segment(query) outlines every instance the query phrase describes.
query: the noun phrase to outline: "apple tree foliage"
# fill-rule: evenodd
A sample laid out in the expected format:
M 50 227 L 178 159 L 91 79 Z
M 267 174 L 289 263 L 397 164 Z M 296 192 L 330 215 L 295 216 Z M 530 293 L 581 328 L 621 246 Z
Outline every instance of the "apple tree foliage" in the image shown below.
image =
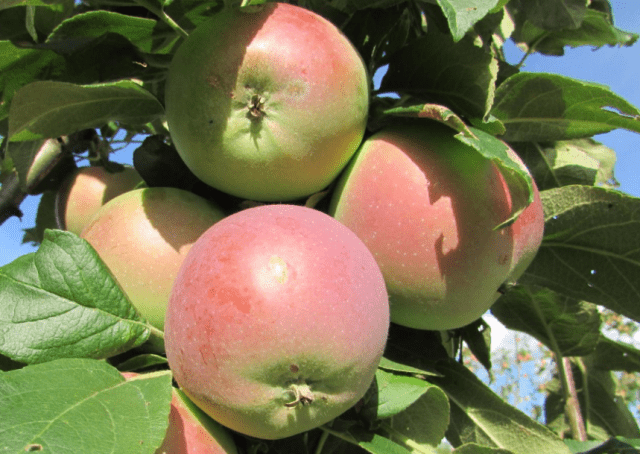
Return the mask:
M 425 121 L 440 121 L 461 132 L 458 136 L 504 168 L 521 208 L 531 195 L 529 181 L 493 141 L 475 141 L 466 126 L 477 127 L 509 143 L 524 159 L 541 191 L 545 217 L 545 237 L 537 257 L 517 283 L 506 284 L 491 311 L 505 326 L 532 335 L 550 350 L 557 365 L 559 383 L 547 397 L 543 425 L 497 396 L 463 364 L 462 352 L 465 345 L 487 370 L 491 365 L 488 325 L 482 320 L 452 332 L 419 331 L 392 325 L 387 348 L 371 389 L 362 402 L 330 424 L 296 437 L 270 442 L 235 436 L 240 452 L 358 453 L 435 453 L 445 438 L 457 454 L 602 453 L 635 452 L 640 443 L 638 423 L 618 395 L 615 371 L 640 372 L 640 350 L 603 336 L 603 309 L 640 323 L 640 200 L 615 190 L 613 175 L 614 153 L 591 136 L 621 128 L 640 133 L 640 111 L 602 85 L 551 74 L 526 73 L 505 61 L 503 45 L 509 38 L 529 53 L 562 56 L 565 46 L 631 46 L 638 37 L 615 28 L 608 0 L 300 0 L 296 3 L 329 18 L 346 34 L 360 52 L 371 76 L 383 67 L 388 70 L 372 91 L 368 135 L 396 116 L 423 117 Z M 171 375 L 164 356 L 162 332 L 150 326 L 135 310 L 93 248 L 73 234 L 55 229 L 53 196 L 61 181 L 82 159 L 105 166 L 113 149 L 132 145 L 134 165 L 149 186 L 177 186 L 217 201 L 232 212 L 252 203 L 221 194 L 199 182 L 178 159 L 163 121 L 163 93 L 167 67 L 177 46 L 192 29 L 225 6 L 222 0 L 1 0 L 0 11 L 0 222 L 21 214 L 20 203 L 28 196 L 42 194 L 35 227 L 25 231 L 24 241 L 40 243 L 37 252 L 24 255 L 0 270 L 0 452 L 32 452 L 153 453 L 164 437 L 171 393 Z M 300 202 L 326 211 L 327 191 Z M 145 379 L 126 383 L 117 370 L 148 372 Z M 251 8 L 263 1 L 244 0 L 241 6 Z

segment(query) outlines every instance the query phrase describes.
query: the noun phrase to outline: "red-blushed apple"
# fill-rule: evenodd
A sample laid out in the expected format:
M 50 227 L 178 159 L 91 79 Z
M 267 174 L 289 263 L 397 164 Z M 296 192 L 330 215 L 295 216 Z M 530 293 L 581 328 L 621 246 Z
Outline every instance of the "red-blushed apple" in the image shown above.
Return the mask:
M 82 232 L 80 236 L 91 244 L 116 278 L 135 307 L 148 322 L 159 329 L 163 329 L 166 309 L 172 285 L 179 268 L 191 247 L 202 233 L 225 216 L 222 210 L 214 204 L 190 192 L 173 188 L 145 188 L 127 192 L 115 198 L 102 207 Z
M 79 235 L 92 218 L 102 206 L 115 197 L 121 194 L 132 190 L 142 182 L 142 178 L 134 168 L 127 166 L 108 172 L 103 166 L 93 166 L 89 167 L 82 167 L 73 172 L 63 183 L 56 195 L 56 213 L 57 223 L 60 228 Z
M 173 388 L 170 412 L 166 435 L 161 446 L 156 450 L 154 454 L 237 454 L 237 448 L 231 435 L 226 429 L 203 412 L 179 389 Z M 131 372 L 121 372 L 127 381 L 141 376 L 140 374 Z
M 543 207 L 540 196 L 539 190 L 534 180 L 532 179 L 534 197 L 532 202 L 528 205 L 511 226 L 507 227 L 514 240 L 513 251 L 513 255 L 511 261 L 511 269 L 507 280 L 513 282 L 522 276 L 535 257 L 541 245 L 544 232 L 544 216 Z M 526 167 L 524 163 L 514 150 L 510 148 L 507 150 L 511 159 L 519 163 L 525 170 Z
M 167 122 L 175 148 L 191 171 L 206 184 L 238 197 L 263 201 L 285 201 L 307 196 L 324 188 L 335 178 L 356 150 L 364 134 L 368 114 L 369 90 L 367 71 L 359 54 L 345 36 L 330 22 L 309 10 L 285 3 L 267 3 L 256 8 L 227 8 L 196 28 L 178 49 L 169 69 L 165 94 Z
M 355 232 L 371 250 L 385 277 L 390 300 L 392 322 L 412 328 L 434 330 L 454 329 L 473 322 L 489 309 L 497 297 L 499 288 L 518 268 L 515 262 L 530 257 L 536 241 L 530 241 L 515 232 L 534 236 L 543 225 L 529 226 L 524 219 L 514 227 L 494 229 L 511 214 L 511 194 L 497 166 L 464 143 L 454 138 L 455 132 L 446 126 L 426 121 L 424 125 L 398 125 L 387 128 L 366 140 L 338 182 L 328 211 L 338 220 Z
M 358 402 L 371 385 L 386 342 L 389 325 L 389 305 L 383 277 L 371 253 L 350 230 L 324 213 L 310 208 L 288 205 L 267 205 L 247 209 L 227 217 L 210 228 L 194 245 L 183 263 L 173 287 L 165 324 L 165 342 L 167 358 L 179 386 L 198 406 L 220 423 L 240 433 L 263 439 L 283 438 L 315 428 L 335 418 Z

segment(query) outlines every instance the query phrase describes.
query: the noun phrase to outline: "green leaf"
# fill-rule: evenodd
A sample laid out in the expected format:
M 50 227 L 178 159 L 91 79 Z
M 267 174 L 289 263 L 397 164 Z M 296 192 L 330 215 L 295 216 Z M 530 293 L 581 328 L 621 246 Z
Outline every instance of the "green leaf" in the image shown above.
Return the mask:
M 355 427 L 347 431 L 340 431 L 332 429 L 326 426 L 320 428 L 328 433 L 352 444 L 359 446 L 367 452 L 373 454 L 408 454 L 411 452 L 402 446 L 385 437 L 378 434 Z M 425 452 L 430 453 L 430 451 Z
M 0 415 L 0 439 L 5 452 L 30 452 L 111 454 L 116 453 L 154 453 L 162 442 L 167 428 L 171 397 L 171 372 L 167 371 L 144 375 L 139 379 L 125 380 L 116 369 L 101 361 L 85 359 L 62 359 L 0 374 Z
M 457 330 L 461 340 L 467 345 L 471 353 L 484 368 L 491 374 L 491 327 L 482 317 L 474 322 L 463 327 Z
M 17 361 L 28 363 L 38 363 L 59 358 L 72 357 L 106 358 L 128 350 L 145 342 L 150 334 L 150 330 L 128 300 L 112 275 L 89 244 L 72 233 L 55 230 L 48 230 L 38 251 L 21 257 L 0 269 L 0 352 Z
M 9 143 L 7 147 L 8 152 L 14 163 L 19 176 L 21 187 L 26 191 L 34 187 L 46 169 L 53 167 L 54 164 L 59 161 L 63 153 L 63 143 L 55 139 L 47 139 L 45 140 L 39 140 Z
M 551 74 L 521 72 L 510 77 L 500 85 L 496 91 L 495 100 L 491 113 L 503 122 L 507 132 L 502 138 L 508 141 L 548 141 L 563 140 L 587 137 L 621 128 L 640 133 L 640 110 L 601 85 L 577 80 L 563 76 Z
M 575 29 L 579 27 L 584 19 L 587 12 L 587 1 L 583 0 L 511 0 L 507 7 L 511 10 L 515 10 L 536 26 L 546 30 L 565 29 Z
M 391 115 L 400 117 L 423 118 L 437 121 L 450 127 L 468 137 L 475 137 L 469 128 L 460 117 L 453 112 L 448 107 L 436 104 L 422 104 L 422 105 L 395 107 L 387 109 L 383 112 L 386 115 Z
M 459 42 L 472 27 L 489 13 L 498 4 L 498 0 L 436 0 L 441 8 L 447 20 L 452 35 L 455 42 Z
M 511 196 L 511 216 L 494 228 L 498 229 L 508 225 L 515 221 L 518 215 L 532 202 L 534 197 L 532 180 L 526 168 L 519 162 L 514 160 L 508 153 L 508 146 L 502 141 L 490 134 L 476 128 L 470 128 L 473 137 L 460 133 L 454 137 L 459 140 L 479 151 L 485 158 L 493 160 L 500 170 L 508 186 Z
M 414 370 L 423 371 L 427 371 L 429 376 L 436 375 L 441 376 L 436 370 L 434 365 L 437 361 L 448 360 L 449 356 L 446 350 L 442 344 L 442 340 L 439 333 L 435 331 L 419 330 L 409 328 L 393 323 L 390 326 L 388 339 L 383 359 L 380 367 L 388 370 L 404 372 L 403 368 L 407 368 L 406 372 L 414 373 Z M 419 375 L 426 375 L 419 371 Z
M 556 292 L 578 300 L 582 300 L 601 305 L 640 322 L 640 309 L 638 305 L 640 274 L 640 200 L 617 191 L 600 188 L 574 185 L 543 191 L 541 197 L 545 214 L 545 234 L 537 256 L 519 281 L 523 284 L 532 284 L 547 287 Z
M 493 101 L 498 70 L 498 61 L 492 55 L 476 45 L 472 37 L 465 37 L 456 44 L 450 35 L 441 34 L 435 30 L 414 41 L 390 56 L 388 70 L 381 82 L 380 91 L 412 95 L 427 103 L 447 106 L 458 114 L 474 118 L 485 118 L 489 112 Z
M 45 230 L 58 228 L 55 211 L 56 211 L 57 193 L 54 191 L 45 191 L 42 196 L 38 205 L 35 227 L 24 229 L 24 234 L 22 240 L 22 244 L 29 243 L 32 245 L 40 244 L 43 240 Z
M 239 6 L 244 7 L 249 6 L 258 5 L 262 4 L 266 2 L 266 0 L 242 0 L 242 4 Z
M 565 439 L 565 443 L 570 447 L 575 454 L 639 454 L 638 448 L 640 448 L 640 439 L 630 439 L 622 437 L 617 437 L 615 438 L 611 438 L 602 444 L 600 441 L 586 441 L 582 442 L 574 440 Z
M 166 366 L 168 363 L 166 357 L 155 354 L 141 354 L 122 362 L 122 363 L 117 364 L 118 369 L 122 371 L 136 371 L 155 366 L 161 365 Z
M 9 132 L 11 140 L 18 141 L 57 137 L 69 134 L 79 130 L 99 127 L 110 121 L 118 121 L 130 124 L 144 124 L 160 117 L 163 113 L 163 107 L 155 97 L 132 81 L 122 81 L 103 84 L 82 86 L 64 82 L 46 81 L 35 81 L 21 88 L 15 95 L 10 109 Z
M 640 351 L 628 344 L 611 340 L 603 337 L 598 344 L 595 351 L 591 356 L 590 359 L 594 367 L 604 370 L 635 372 L 640 372 Z
M 534 46 L 535 51 L 545 54 L 559 56 L 564 55 L 564 48 L 567 46 L 571 47 L 588 46 L 599 48 L 605 45 L 612 46 L 632 46 L 638 39 L 638 34 L 626 32 L 614 27 L 609 16 L 603 12 L 589 9 L 580 27 L 576 29 L 559 30 L 550 33 L 532 26 L 525 26 L 523 32 L 513 39 L 524 41 L 529 47 Z
M 386 8 L 406 2 L 406 0 L 333 0 L 329 2 L 325 0 L 315 0 L 324 3 L 330 3 L 333 8 L 349 13 L 353 13 L 354 11 L 371 8 Z
M 564 356 L 584 356 L 594 352 L 600 339 L 600 331 L 601 321 L 597 307 L 589 303 L 577 301 L 565 296 L 560 295 L 546 288 L 541 288 L 525 286 L 517 286 L 512 288 L 499 298 L 491 309 L 492 314 L 509 329 L 521 331 L 531 335 L 547 346 L 550 350 L 560 353 Z
M 522 158 L 534 177 L 539 189 L 543 190 L 575 184 L 593 186 L 597 185 L 613 188 L 618 184 L 614 176 L 614 167 L 616 160 L 616 155 L 613 150 L 590 138 L 546 143 L 536 143 L 522 142 L 514 143 L 514 148 Z
M 410 8 L 387 8 L 383 9 L 375 8 L 366 9 L 352 15 L 342 30 L 359 52 L 371 74 L 375 73 L 379 66 L 384 55 L 391 55 L 404 46 L 409 38 L 411 28 L 415 19 Z
M 430 378 L 429 380 L 440 387 L 449 397 L 451 408 L 451 423 L 447 432 L 447 439 L 456 446 L 465 442 L 475 442 L 482 439 L 482 444 L 511 451 L 515 454 L 547 453 L 562 454 L 570 452 L 560 439 L 548 429 L 504 401 L 483 383 L 468 369 L 455 361 L 439 362 L 437 368 L 444 378 Z
M 167 27 L 163 27 L 157 20 L 131 16 L 109 11 L 90 11 L 69 18 L 60 24 L 47 39 L 47 43 L 52 44 L 73 40 L 76 46 L 78 40 L 84 39 L 88 41 L 108 33 L 116 33 L 127 39 L 141 51 L 149 53 L 166 53 L 170 51 L 171 47 L 179 37 Z
M 375 388 L 377 392 L 373 398 L 366 402 L 362 410 L 366 414 L 371 414 L 370 420 L 389 418 L 403 411 L 413 404 L 434 386 L 422 379 L 411 376 L 396 374 L 384 371 L 379 369 L 376 374 Z
M 396 372 L 400 372 L 404 373 L 417 375 L 423 377 L 436 374 L 432 371 L 428 371 L 393 361 L 387 358 L 383 357 L 380 362 L 379 368 L 387 371 Z
M 41 77 L 51 77 L 61 72 L 64 68 L 64 59 L 53 51 L 19 48 L 9 41 L 0 41 L 0 120 L 5 119 L 8 114 L 12 99 L 19 88 Z
M 638 39 L 638 35 L 617 29 L 614 25 L 610 6 L 608 1 L 593 2 L 589 3 L 579 0 L 572 0 L 570 6 L 554 0 L 535 1 L 513 0 L 507 7 L 515 21 L 516 28 L 511 37 L 516 43 L 530 51 L 534 51 L 549 55 L 564 55 L 565 47 L 591 46 L 597 49 L 603 45 L 616 46 L 631 46 Z M 563 10 L 556 14 L 550 13 L 555 7 Z
M 416 445 L 425 450 L 438 445 L 444 437 L 449 421 L 449 401 L 444 392 L 436 386 L 424 381 L 425 385 L 417 386 L 413 377 L 401 377 L 395 376 L 390 382 L 393 389 L 385 393 L 387 398 L 385 402 L 379 407 L 387 407 L 382 410 L 383 414 L 391 414 L 389 418 L 379 415 L 381 420 L 378 431 L 387 434 L 390 439 L 413 449 Z M 411 400 L 417 396 L 420 391 L 421 395 L 406 408 L 401 411 L 397 412 Z
M 3 0 L 0 4 L 0 10 L 14 7 L 23 6 L 47 6 L 56 1 L 57 0 Z
M 512 451 L 484 446 L 473 443 L 469 443 L 456 448 L 451 454 L 512 454 Z

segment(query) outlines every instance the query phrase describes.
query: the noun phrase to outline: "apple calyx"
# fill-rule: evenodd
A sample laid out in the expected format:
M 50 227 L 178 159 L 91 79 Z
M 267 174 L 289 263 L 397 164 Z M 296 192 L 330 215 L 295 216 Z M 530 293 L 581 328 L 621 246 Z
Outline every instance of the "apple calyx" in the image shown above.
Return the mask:
M 262 96 L 258 94 L 253 94 L 250 99 L 247 105 L 251 117 L 256 119 L 260 119 L 266 115 L 264 108 L 266 99 Z
M 290 392 L 294 395 L 294 400 L 290 402 L 283 404 L 287 407 L 291 408 L 295 407 L 299 404 L 303 406 L 311 403 L 314 401 L 314 397 L 313 393 L 308 385 L 304 381 L 301 383 L 295 383 L 291 384 L 289 388 Z

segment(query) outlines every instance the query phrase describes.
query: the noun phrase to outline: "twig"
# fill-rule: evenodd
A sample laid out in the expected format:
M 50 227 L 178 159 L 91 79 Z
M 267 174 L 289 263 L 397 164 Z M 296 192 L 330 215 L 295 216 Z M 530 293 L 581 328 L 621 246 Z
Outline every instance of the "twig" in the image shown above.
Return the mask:
M 146 0 L 134 0 L 137 4 L 147 9 L 151 12 L 157 16 L 182 37 L 187 39 L 188 33 L 168 15 L 161 9 L 156 8 L 153 3 Z
M 568 358 L 563 358 L 559 368 L 565 394 L 565 414 L 567 415 L 573 438 L 578 441 L 586 441 L 587 437 L 585 425 L 583 419 L 572 369 L 571 360 Z

